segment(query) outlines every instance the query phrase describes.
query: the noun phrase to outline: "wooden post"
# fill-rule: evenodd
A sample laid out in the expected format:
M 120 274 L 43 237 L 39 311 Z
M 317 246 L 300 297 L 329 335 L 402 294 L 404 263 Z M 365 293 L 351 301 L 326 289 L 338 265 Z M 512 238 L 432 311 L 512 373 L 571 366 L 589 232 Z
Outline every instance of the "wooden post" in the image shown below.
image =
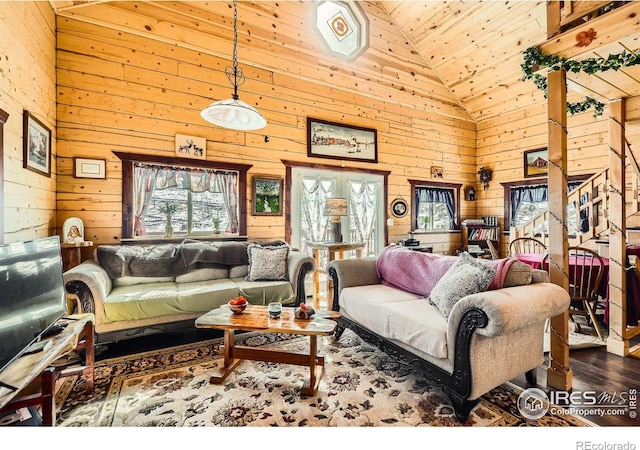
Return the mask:
M 561 1 L 547 1 L 547 39 L 549 39 L 560 32 L 561 26 Z
M 625 199 L 626 188 L 625 175 L 625 135 L 624 131 L 625 115 L 625 102 L 623 98 L 609 103 L 609 165 L 610 169 L 609 190 L 609 294 L 609 336 L 607 340 L 607 351 L 620 356 L 626 356 L 629 352 L 629 341 L 625 337 L 627 312 L 626 307 L 626 222 Z
M 549 259 L 550 281 L 560 286 L 567 292 L 569 287 L 568 274 L 568 243 L 567 220 L 567 159 L 566 74 L 564 70 L 560 70 L 549 73 L 548 80 L 548 151 L 549 163 L 548 168 L 549 210 Z M 551 319 L 550 348 L 550 366 L 547 371 L 547 383 L 549 387 L 561 390 L 570 390 L 572 386 L 572 372 L 569 366 L 568 324 L 568 311 Z

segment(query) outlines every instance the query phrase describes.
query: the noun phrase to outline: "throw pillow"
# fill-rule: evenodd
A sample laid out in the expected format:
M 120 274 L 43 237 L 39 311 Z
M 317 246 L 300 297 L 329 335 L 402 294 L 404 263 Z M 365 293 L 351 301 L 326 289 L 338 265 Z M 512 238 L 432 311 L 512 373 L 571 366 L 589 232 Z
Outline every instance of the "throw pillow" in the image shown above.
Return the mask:
M 508 287 L 526 285 L 531 284 L 532 280 L 532 275 L 533 269 L 529 265 L 517 260 L 511 263 L 508 270 L 503 283 L 503 287 Z
M 465 251 L 459 257 L 456 262 L 452 265 L 434 287 L 429 296 L 429 302 L 438 308 L 447 320 L 456 302 L 465 296 L 486 290 L 493 279 L 495 275 L 495 270 L 489 266 L 474 258 Z
M 259 244 L 253 243 L 247 246 L 249 263 L 247 278 L 246 276 L 245 281 L 277 281 L 288 280 L 288 258 L 290 249 L 287 245 L 273 246 L 263 246 Z

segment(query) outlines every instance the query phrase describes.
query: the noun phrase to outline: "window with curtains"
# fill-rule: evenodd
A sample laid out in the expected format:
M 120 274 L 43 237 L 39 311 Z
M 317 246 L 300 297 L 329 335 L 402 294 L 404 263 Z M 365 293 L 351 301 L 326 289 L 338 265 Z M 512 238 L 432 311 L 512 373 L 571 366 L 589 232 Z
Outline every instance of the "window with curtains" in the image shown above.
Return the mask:
M 523 226 L 544 212 L 548 209 L 548 187 L 546 183 L 527 181 L 525 182 L 504 183 L 505 207 L 505 231 L 512 226 L 517 228 Z M 573 235 L 582 233 L 589 229 L 589 208 L 579 209 L 583 205 L 589 201 L 589 194 L 584 194 L 579 200 L 580 206 L 573 202 L 568 203 L 567 208 L 568 234 Z M 589 175 L 571 177 L 567 184 L 567 191 L 571 192 L 581 184 Z M 547 234 L 546 223 L 535 230 L 536 234 Z
M 164 233 L 166 218 L 163 208 L 167 203 L 177 205 L 177 209 L 172 218 L 174 233 L 187 235 L 210 234 L 214 231 L 214 218 L 220 219 L 219 230 L 232 234 L 238 234 L 238 172 L 173 166 L 163 166 L 145 163 L 134 163 L 134 235 L 141 236 Z
M 459 229 L 459 198 L 461 185 L 448 183 L 437 183 L 409 180 L 412 187 L 412 197 L 413 201 L 412 214 L 412 230 L 419 231 L 442 231 Z
M 174 235 L 179 236 L 211 236 L 215 230 L 214 218 L 220 219 L 219 230 L 226 235 L 246 236 L 246 182 L 249 165 L 165 157 L 132 153 L 114 152 L 122 161 L 122 201 L 123 205 L 122 226 L 122 239 L 146 236 L 163 236 L 167 217 L 163 211 L 165 204 L 172 203 L 178 206 L 171 219 Z

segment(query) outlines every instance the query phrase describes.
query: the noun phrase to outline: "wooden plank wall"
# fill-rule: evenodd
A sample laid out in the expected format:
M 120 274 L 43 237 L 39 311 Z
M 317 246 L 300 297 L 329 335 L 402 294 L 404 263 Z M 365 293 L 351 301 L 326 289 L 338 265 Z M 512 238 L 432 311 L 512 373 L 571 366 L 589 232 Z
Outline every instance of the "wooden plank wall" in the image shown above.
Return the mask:
M 478 123 L 477 158 L 477 165 L 491 168 L 494 172 L 494 180 L 487 191 L 482 191 L 478 197 L 478 216 L 495 215 L 503 217 L 504 196 L 502 183 L 525 180 L 524 173 L 524 151 L 547 147 L 547 117 L 546 102 L 540 93 L 541 98 L 537 105 L 521 109 L 515 109 L 496 118 Z M 567 168 L 569 175 L 589 174 L 601 172 L 608 166 L 608 135 L 607 108 L 602 117 L 595 119 L 592 110 L 568 117 Z M 505 235 L 501 242 L 500 253 L 505 256 L 508 252 L 508 236 Z M 569 101 L 577 101 L 572 96 L 568 95 Z
M 4 127 L 4 182 L 0 190 L 4 200 L 4 241 L 8 243 L 34 239 L 55 234 L 56 220 L 56 130 L 55 53 L 56 49 L 55 18 L 53 10 L 48 2 L 0 2 L 0 107 L 10 115 Z M 52 130 L 52 174 L 50 178 L 23 168 L 23 112 L 25 108 Z
M 57 66 L 58 90 L 58 227 L 69 215 L 83 218 L 87 238 L 99 244 L 118 242 L 121 232 L 121 166 L 112 151 L 132 152 L 170 156 L 174 154 L 174 138 L 176 133 L 206 137 L 208 160 L 253 164 L 249 174 L 285 175 L 282 159 L 332 164 L 334 160 L 307 158 L 306 119 L 311 117 L 378 129 L 379 164 L 348 162 L 343 166 L 391 171 L 387 205 L 399 195 L 410 199 L 408 179 L 431 179 L 430 166 L 443 166 L 445 182 L 477 183 L 475 154 L 476 130 L 473 121 L 443 116 L 419 109 L 404 108 L 392 102 L 374 101 L 367 96 L 293 76 L 261 69 L 240 61 L 248 81 L 240 88 L 240 97 L 258 108 L 268 121 L 267 130 L 254 132 L 236 132 L 209 125 L 200 118 L 199 111 L 214 99 L 228 98 L 232 90 L 223 72 L 229 60 L 162 42 L 59 16 Z M 250 239 L 284 237 L 285 217 L 248 217 L 248 235 Z M 107 159 L 107 176 L 105 180 L 73 179 L 73 156 Z M 426 243 L 434 243 L 434 251 L 446 253 L 453 252 L 461 240 L 458 232 L 420 238 Z M 409 216 L 395 220 L 389 230 L 389 242 L 405 238 L 409 230 Z M 475 216 L 475 202 L 462 201 L 462 217 Z M 264 143 L 264 131 L 270 136 L 270 143 Z

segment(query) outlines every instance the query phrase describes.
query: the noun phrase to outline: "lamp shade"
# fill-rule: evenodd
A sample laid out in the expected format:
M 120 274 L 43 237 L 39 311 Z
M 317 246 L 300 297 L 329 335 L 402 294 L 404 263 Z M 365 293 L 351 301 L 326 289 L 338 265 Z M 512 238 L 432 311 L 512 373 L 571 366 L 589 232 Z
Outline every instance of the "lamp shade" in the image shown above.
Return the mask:
M 201 112 L 202 118 L 211 123 L 226 128 L 238 130 L 254 130 L 266 127 L 266 121 L 257 110 L 239 99 L 232 98 L 215 102 L 210 105 Z
M 326 216 L 347 216 L 347 198 L 327 198 L 325 203 L 324 214 Z

